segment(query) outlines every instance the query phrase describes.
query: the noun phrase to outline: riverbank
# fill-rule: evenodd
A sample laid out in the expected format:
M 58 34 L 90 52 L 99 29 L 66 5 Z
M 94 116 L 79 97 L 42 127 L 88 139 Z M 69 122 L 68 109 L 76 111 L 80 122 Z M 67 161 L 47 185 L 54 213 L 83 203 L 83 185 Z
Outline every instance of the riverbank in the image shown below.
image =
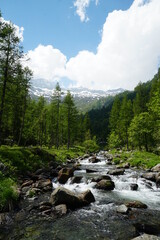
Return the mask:
M 19 198 L 19 192 L 18 188 L 23 179 L 29 179 L 31 175 L 35 173 L 37 170 L 42 169 L 46 172 L 51 172 L 51 167 L 55 168 L 59 165 L 61 165 L 67 161 L 71 159 L 76 158 L 85 154 L 85 148 L 79 146 L 72 148 L 68 151 L 66 147 L 61 148 L 57 150 L 57 149 L 53 148 L 49 149 L 45 147 L 46 148 L 31 147 L 25 148 L 21 147 L 17 147 L 1 146 L 0 149 L 0 212 L 4 212 L 12 209 L 18 200 Z M 52 175 L 51 178 L 52 180 Z
M 80 231 L 77 239 L 126 239 L 128 240 L 139 235 L 141 232 L 150 234 L 159 235 L 160 224 L 159 195 L 160 193 L 155 182 L 141 176 L 149 172 L 131 166 L 129 162 L 130 158 L 123 159 L 118 153 L 113 154 L 106 152 L 101 152 L 95 155 L 91 154 L 80 157 L 76 154 L 75 158 L 70 158 L 68 154 L 66 162 L 55 159 L 54 154 L 45 150 L 35 149 L 31 151 L 36 153 L 36 158 L 32 158 L 32 168 L 35 164 L 33 159 L 37 159 L 39 164 L 37 169 L 28 170 L 22 174 L 18 172 L 19 202 L 18 206 L 15 206 L 14 210 L 1 215 L 1 239 L 44 239 L 43 235 L 49 239 L 75 239 L 77 232 L 77 226 Z M 72 192 L 71 195 L 82 200 L 82 193 L 90 191 L 93 195 L 95 199 L 91 204 L 80 204 L 80 209 L 75 211 L 69 209 L 67 202 L 58 201 L 58 206 L 55 205 L 54 193 L 51 200 L 52 191 L 58 189 L 58 187 L 62 187 Z M 133 208 L 133 203 L 129 207 L 125 204 L 129 201 L 136 201 L 142 201 L 143 205 L 138 202 L 138 206 L 144 206 L 144 209 L 139 209 Z M 104 183 L 111 181 L 113 182 L 112 187 L 108 185 L 104 187 Z M 115 159 L 119 159 L 118 165 L 115 165 Z M 124 204 L 127 209 L 125 214 L 124 211 Z M 117 207 L 123 208 L 118 212 Z M 8 228 L 11 233 L 7 236 Z M 44 150 L 47 157 L 44 158 Z M 125 226 L 127 232 L 123 231 Z M 114 229 L 116 225 L 116 232 Z

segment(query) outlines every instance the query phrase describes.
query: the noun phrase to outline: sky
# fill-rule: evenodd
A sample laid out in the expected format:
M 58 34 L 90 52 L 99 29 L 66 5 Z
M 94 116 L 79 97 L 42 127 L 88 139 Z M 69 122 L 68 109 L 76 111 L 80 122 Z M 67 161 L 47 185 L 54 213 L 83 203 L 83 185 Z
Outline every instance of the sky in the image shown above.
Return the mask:
M 30 59 L 26 64 L 31 68 L 34 74 L 34 79 L 43 79 L 46 81 L 55 82 L 59 81 L 62 86 L 69 87 L 86 87 L 92 89 L 100 89 L 104 90 L 122 88 L 132 90 L 140 81 L 145 82 L 153 77 L 160 65 L 160 0 L 44 0 L 0 0 L 0 7 L 4 20 L 11 20 L 17 27 L 23 36 L 23 43 L 24 51 Z

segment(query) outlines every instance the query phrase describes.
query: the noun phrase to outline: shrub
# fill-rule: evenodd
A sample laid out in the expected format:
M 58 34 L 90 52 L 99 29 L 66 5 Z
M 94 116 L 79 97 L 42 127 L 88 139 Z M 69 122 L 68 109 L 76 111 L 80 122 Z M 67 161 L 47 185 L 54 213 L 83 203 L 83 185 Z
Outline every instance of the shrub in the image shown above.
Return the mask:
M 8 178 L 4 178 L 2 174 L 0 172 L 0 212 L 3 211 L 8 210 L 12 207 L 13 203 L 15 203 L 17 201 L 18 197 L 18 193 L 16 191 L 16 185 L 15 183 L 12 179 Z

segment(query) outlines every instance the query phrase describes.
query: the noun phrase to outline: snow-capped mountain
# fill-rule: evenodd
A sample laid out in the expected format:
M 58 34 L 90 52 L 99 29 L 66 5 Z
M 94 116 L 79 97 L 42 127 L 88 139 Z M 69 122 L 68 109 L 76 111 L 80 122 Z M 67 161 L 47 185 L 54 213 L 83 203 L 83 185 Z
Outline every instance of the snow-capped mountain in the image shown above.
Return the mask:
M 71 88 L 69 89 L 71 93 L 74 98 L 75 103 L 77 107 L 80 111 L 85 112 L 94 108 L 100 108 L 104 106 L 109 99 L 109 98 L 125 91 L 121 88 L 118 89 L 105 91 L 101 90 L 93 90 L 81 87 L 78 88 Z M 37 98 L 40 96 L 44 96 L 49 102 L 53 94 L 55 89 L 55 83 L 44 81 L 46 80 L 40 79 L 38 80 L 33 80 L 31 86 L 30 90 L 30 94 L 32 98 Z M 67 93 L 68 89 L 64 88 L 62 88 L 63 96 L 64 97 Z
M 112 90 L 105 91 L 101 90 L 93 90 L 81 87 L 77 87 L 79 88 L 71 88 L 69 89 L 70 91 L 74 98 L 86 98 L 99 99 L 103 97 L 111 96 L 115 96 L 117 94 L 124 92 L 124 89 L 121 88 Z M 53 95 L 55 87 L 55 83 L 47 82 L 42 79 L 41 79 L 37 81 L 34 80 L 32 83 L 31 89 L 30 90 L 31 96 L 36 97 L 43 96 L 47 99 L 49 100 L 52 95 Z M 68 89 L 62 88 L 63 95 L 65 96 L 67 93 L 67 91 Z

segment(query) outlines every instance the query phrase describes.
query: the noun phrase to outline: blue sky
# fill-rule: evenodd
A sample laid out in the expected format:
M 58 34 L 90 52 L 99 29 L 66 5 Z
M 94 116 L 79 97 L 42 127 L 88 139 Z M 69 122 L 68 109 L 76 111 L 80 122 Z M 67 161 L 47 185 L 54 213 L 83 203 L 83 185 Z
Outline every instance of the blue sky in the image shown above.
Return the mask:
M 106 90 L 121 87 L 127 89 L 133 89 L 140 81 L 145 82 L 153 77 L 159 67 L 160 51 L 160 0 L 45 0 L 1 0 L 0 7 L 4 20 L 10 20 L 16 25 L 24 28 L 23 35 L 24 39 L 23 42 L 24 50 L 30 59 L 27 63 L 34 73 L 34 78 L 55 82 L 59 81 L 68 85 L 68 87 L 76 87 L 80 86 L 89 88 Z
M 100 33 L 108 13 L 116 9 L 120 9 L 124 10 L 129 8 L 133 1 L 134 0 L 100 0 L 96 7 L 95 1 L 91 0 L 90 7 L 86 11 L 90 21 L 81 23 L 79 16 L 76 13 L 76 9 L 73 4 L 73 0 L 26 0 L 1 0 L 0 7 L 4 18 L 11 21 L 17 25 L 24 27 L 24 43 L 23 41 L 24 50 L 27 51 L 36 48 L 39 44 L 46 45 L 50 44 L 59 49 L 69 58 L 76 55 L 79 51 L 84 49 L 95 52 L 98 44 L 101 38 Z

